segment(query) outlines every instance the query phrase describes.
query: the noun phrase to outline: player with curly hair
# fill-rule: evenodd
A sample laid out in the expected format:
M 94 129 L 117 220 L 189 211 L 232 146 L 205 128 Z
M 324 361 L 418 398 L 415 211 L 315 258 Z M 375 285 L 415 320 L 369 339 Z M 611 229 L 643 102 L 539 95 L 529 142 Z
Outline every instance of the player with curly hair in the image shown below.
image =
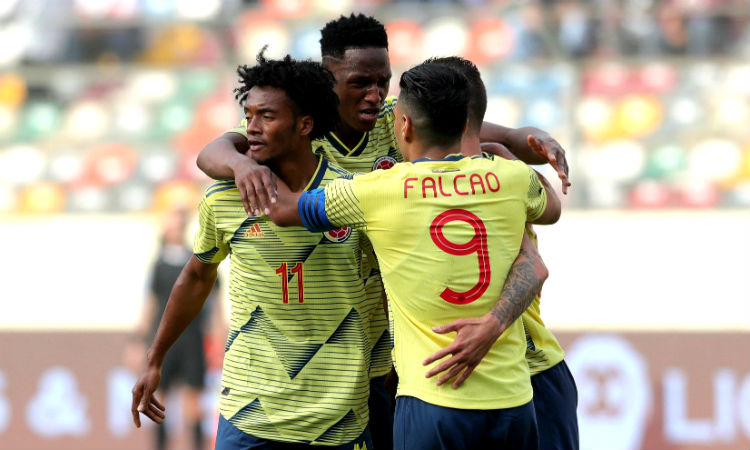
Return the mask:
M 234 180 L 216 182 L 207 189 L 199 208 L 200 227 L 195 238 L 194 253 L 177 280 L 148 356 L 146 369 L 133 389 L 132 420 L 140 427 L 140 413 L 161 424 L 164 419 L 164 405 L 153 395 L 159 384 L 164 355 L 189 323 L 197 316 L 216 277 L 218 264 L 231 254 L 230 287 L 232 313 L 223 366 L 216 449 L 285 448 L 330 447 L 340 449 L 373 448 L 368 428 L 368 397 L 370 377 L 370 314 L 380 306 L 380 300 L 366 297 L 362 253 L 372 249 L 361 233 L 345 227 L 325 232 L 310 232 L 300 226 L 281 230 L 265 215 L 247 216 Z M 331 74 L 316 62 L 266 59 L 261 52 L 256 66 L 239 66 L 240 87 L 234 91 L 245 110 L 248 156 L 270 168 L 297 193 L 321 187 L 347 172 L 312 152 L 311 141 L 329 132 L 337 123 L 337 102 Z

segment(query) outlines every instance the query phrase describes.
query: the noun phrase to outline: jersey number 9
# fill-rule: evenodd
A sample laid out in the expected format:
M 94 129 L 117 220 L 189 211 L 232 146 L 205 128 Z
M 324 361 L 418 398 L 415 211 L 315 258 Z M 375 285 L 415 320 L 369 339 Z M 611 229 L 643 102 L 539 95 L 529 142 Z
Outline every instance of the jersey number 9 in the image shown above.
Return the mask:
M 433 241 L 440 249 L 451 255 L 467 255 L 473 253 L 477 254 L 479 274 L 478 282 L 471 288 L 464 292 L 456 292 L 447 286 L 440 295 L 445 301 L 455 304 L 468 304 L 480 298 L 487 289 L 491 279 L 491 272 L 487 242 L 487 235 L 485 226 L 480 218 L 467 210 L 459 209 L 451 209 L 440 214 L 432 222 L 430 228 L 430 234 Z M 456 243 L 447 239 L 443 233 L 443 228 L 446 224 L 459 220 L 463 221 L 474 227 L 474 236 L 467 243 Z

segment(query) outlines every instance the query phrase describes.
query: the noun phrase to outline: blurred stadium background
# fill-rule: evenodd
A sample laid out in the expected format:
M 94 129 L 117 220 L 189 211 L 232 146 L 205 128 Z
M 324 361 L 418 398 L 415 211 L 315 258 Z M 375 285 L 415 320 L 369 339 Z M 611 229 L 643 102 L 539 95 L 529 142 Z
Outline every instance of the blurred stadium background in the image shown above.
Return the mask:
M 531 125 L 551 132 L 567 151 L 573 185 L 565 199 L 563 219 L 553 227 L 539 228 L 541 252 L 552 273 L 544 288 L 543 315 L 565 347 L 578 384 L 582 448 L 592 449 L 706 449 L 750 447 L 750 227 L 750 2 L 746 0 L 445 0 L 441 1 L 331 0 L 0 0 L 0 247 L 4 251 L 0 271 L 0 448 L 148 448 L 150 429 L 135 430 L 130 421 L 130 391 L 136 374 L 123 364 L 123 347 L 141 312 L 148 268 L 156 250 L 161 216 L 177 203 L 193 208 L 208 180 L 194 165 L 201 146 L 236 124 L 242 114 L 232 96 L 237 63 L 252 63 L 261 46 L 270 44 L 270 54 L 319 59 L 319 28 L 333 17 L 356 10 L 373 15 L 387 26 L 395 81 L 403 70 L 429 56 L 460 54 L 478 63 L 490 95 L 487 120 L 512 127 Z M 215 392 L 208 390 L 204 406 L 212 412 Z M 207 418 L 206 430 L 213 433 L 215 416 Z M 541 168 L 552 181 L 555 172 Z M 180 427 L 179 416 L 169 426 Z

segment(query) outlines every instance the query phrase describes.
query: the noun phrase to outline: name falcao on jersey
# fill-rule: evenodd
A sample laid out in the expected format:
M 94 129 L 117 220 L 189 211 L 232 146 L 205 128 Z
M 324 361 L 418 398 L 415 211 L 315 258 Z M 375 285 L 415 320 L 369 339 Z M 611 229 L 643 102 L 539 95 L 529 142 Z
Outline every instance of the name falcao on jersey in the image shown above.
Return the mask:
M 469 175 L 463 174 L 450 175 L 445 173 L 440 176 L 412 177 L 406 178 L 404 182 L 404 198 L 413 197 L 418 194 L 421 188 L 421 198 L 427 198 L 428 195 L 434 198 L 440 197 L 450 197 L 454 195 L 464 196 L 468 195 L 485 194 L 488 192 L 496 192 L 500 190 L 500 181 L 496 174 L 490 171 L 483 175 L 475 173 Z

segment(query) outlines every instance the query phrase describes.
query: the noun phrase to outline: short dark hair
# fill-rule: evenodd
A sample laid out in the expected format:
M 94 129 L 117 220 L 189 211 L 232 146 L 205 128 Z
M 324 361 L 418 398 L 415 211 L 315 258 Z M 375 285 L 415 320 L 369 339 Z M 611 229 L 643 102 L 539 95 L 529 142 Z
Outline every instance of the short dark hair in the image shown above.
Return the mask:
M 481 78 L 480 72 L 474 63 L 466 59 L 456 56 L 451 56 L 447 57 L 441 57 L 431 58 L 425 61 L 426 64 L 437 64 L 452 68 L 465 76 L 468 82 L 469 94 L 470 95 L 468 109 L 468 128 L 473 132 L 479 132 L 483 122 L 487 107 L 487 95 L 485 86 Z
M 425 143 L 443 145 L 460 140 L 467 119 L 469 96 L 468 83 L 466 77 L 450 67 L 434 64 L 427 64 L 423 63 L 412 68 L 402 74 L 399 84 L 400 88 L 399 103 L 410 112 L 415 129 Z
M 386 30 L 382 23 L 372 17 L 361 14 L 356 15 L 352 13 L 349 17 L 342 16 L 327 23 L 321 30 L 321 53 L 322 57 L 329 56 L 337 58 L 342 58 L 347 48 L 360 48 L 375 47 L 388 49 L 388 42 Z
M 283 90 L 291 101 L 294 114 L 309 115 L 313 117 L 313 128 L 310 134 L 312 140 L 323 136 L 334 129 L 337 125 L 339 120 L 338 109 L 339 99 L 333 90 L 334 82 L 333 75 L 319 63 L 307 60 L 303 61 L 297 61 L 288 55 L 281 60 L 273 60 L 264 58 L 265 46 L 257 56 L 257 65 L 250 67 L 246 65 L 239 66 L 237 71 L 241 85 L 234 90 L 236 99 L 243 105 L 250 90 L 255 86 L 268 86 Z

